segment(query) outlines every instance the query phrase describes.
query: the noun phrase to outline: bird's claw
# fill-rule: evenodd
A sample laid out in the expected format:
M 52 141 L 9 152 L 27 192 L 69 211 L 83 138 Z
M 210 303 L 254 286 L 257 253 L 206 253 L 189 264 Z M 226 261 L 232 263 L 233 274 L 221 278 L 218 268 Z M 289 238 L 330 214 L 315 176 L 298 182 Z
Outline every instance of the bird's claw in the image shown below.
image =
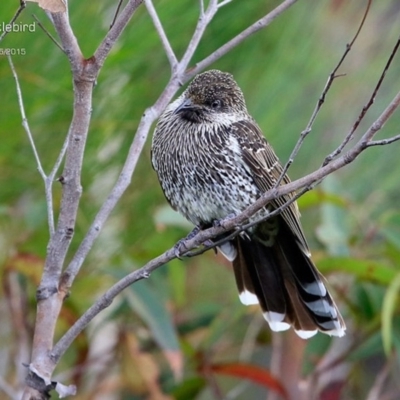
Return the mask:
M 185 253 L 188 249 L 186 245 L 187 241 L 193 238 L 199 233 L 201 229 L 199 226 L 195 226 L 195 227 L 186 237 L 179 240 L 174 246 L 174 252 L 175 256 L 179 259 L 182 259 L 181 255 Z
M 229 214 L 225 217 L 223 219 L 215 220 L 213 222 L 213 226 L 216 227 L 221 227 L 225 229 L 226 229 L 226 223 L 237 216 L 235 213 L 230 213 L 232 214 Z
M 185 244 L 186 238 L 182 239 L 180 239 L 174 246 L 173 248 L 175 257 L 181 260 L 182 259 L 181 254 L 185 253 L 185 250 L 187 250 Z

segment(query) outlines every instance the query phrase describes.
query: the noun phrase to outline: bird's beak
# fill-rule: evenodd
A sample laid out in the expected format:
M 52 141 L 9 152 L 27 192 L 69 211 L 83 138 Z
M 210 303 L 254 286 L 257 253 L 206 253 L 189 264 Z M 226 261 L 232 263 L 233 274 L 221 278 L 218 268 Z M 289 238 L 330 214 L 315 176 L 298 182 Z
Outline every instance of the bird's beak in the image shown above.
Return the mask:
M 188 98 L 187 98 L 175 109 L 173 113 L 175 114 L 179 114 L 180 113 L 188 110 L 193 109 L 193 105 L 192 101 Z

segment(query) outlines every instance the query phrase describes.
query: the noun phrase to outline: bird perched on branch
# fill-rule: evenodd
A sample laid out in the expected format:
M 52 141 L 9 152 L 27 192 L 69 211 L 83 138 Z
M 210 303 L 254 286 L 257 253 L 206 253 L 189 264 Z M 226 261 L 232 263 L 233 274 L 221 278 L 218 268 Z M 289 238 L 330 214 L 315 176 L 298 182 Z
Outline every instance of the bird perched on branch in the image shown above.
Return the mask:
M 196 76 L 181 96 L 170 104 L 161 116 L 155 129 L 152 145 L 152 162 L 165 195 L 171 206 L 199 228 L 204 229 L 228 217 L 239 214 L 258 199 L 264 193 L 274 187 L 282 172 L 282 166 L 254 119 L 248 113 L 243 94 L 231 75 L 214 69 Z M 310 252 L 299 220 L 300 216 L 297 205 L 294 201 L 278 215 L 259 223 L 219 246 L 221 253 L 232 262 L 240 299 L 246 305 L 260 303 L 264 317 L 273 331 L 284 331 L 292 326 L 300 337 L 308 338 L 320 331 L 333 336 L 343 336 L 346 328 L 340 313 L 326 287 L 322 276 L 312 262 Z M 293 198 L 293 193 L 273 200 L 249 220 L 258 221 Z M 282 185 L 291 181 L 286 174 L 282 180 Z

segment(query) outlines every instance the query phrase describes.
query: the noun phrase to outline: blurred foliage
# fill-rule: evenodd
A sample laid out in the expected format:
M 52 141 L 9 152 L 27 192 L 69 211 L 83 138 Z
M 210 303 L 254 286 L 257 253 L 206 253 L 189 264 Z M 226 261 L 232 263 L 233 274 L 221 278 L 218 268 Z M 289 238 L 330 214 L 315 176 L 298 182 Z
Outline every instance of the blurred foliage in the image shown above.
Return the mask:
M 213 399 L 222 394 L 229 399 L 264 399 L 269 391 L 284 394 L 285 377 L 271 375 L 271 356 L 275 341 L 256 308 L 239 305 L 231 267 L 219 256 L 210 253 L 192 259 L 172 262 L 154 273 L 150 279 L 130 287 L 80 335 L 61 361 L 55 378 L 78 384 L 78 399 Z M 400 332 L 400 307 L 398 299 L 400 280 L 399 143 L 388 146 L 369 149 L 355 161 L 299 200 L 303 222 L 316 262 L 329 280 L 348 326 L 348 335 L 339 341 L 320 335 L 303 344 L 303 353 L 299 362 L 305 379 L 325 376 L 341 384 L 324 387 L 319 398 L 366 399 L 384 373 L 387 398 L 399 398 Z M 366 2 L 301 0 L 264 30 L 251 37 L 211 67 L 232 72 L 245 93 L 248 106 L 282 160 L 286 160 L 308 120 L 328 76 L 354 34 Z M 45 256 L 48 233 L 43 185 L 21 122 L 14 82 L 6 57 L 0 55 L 0 183 L 0 268 L 2 280 L 0 374 L 10 385 L 17 386 L 25 374 L 20 362 L 28 363 L 35 311 L 35 293 Z M 69 254 L 73 254 L 119 173 L 142 112 L 156 100 L 171 73 L 159 39 L 144 7 L 140 7 L 106 62 L 94 90 L 93 115 L 82 176 L 83 192 L 74 240 Z M 151 166 L 148 141 L 130 187 L 111 216 L 85 263 L 60 316 L 57 337 L 61 336 L 107 287 L 125 273 L 139 267 L 173 245 L 191 228 L 167 206 Z M 371 93 L 399 34 L 400 7 L 397 0 L 374 1 L 367 22 L 340 73 L 346 74 L 336 79 L 315 125 L 289 172 L 293 179 L 315 170 L 348 132 Z M 13 57 L 22 88 L 27 117 L 45 170 L 50 171 L 67 132 L 72 112 L 72 82 L 67 59 L 35 23 L 34 32 L 11 32 L 0 44 L 1 48 L 23 49 L 26 54 Z M 221 9 L 210 25 L 192 62 L 199 61 L 275 6 L 277 0 L 259 1 L 234 0 Z M 117 2 L 70 2 L 70 21 L 86 58 L 90 57 L 109 28 Z M 177 55 L 182 55 L 193 31 L 199 11 L 197 0 L 159 0 L 154 3 Z M 400 88 L 398 54 L 371 109 L 358 130 L 359 135 L 370 125 Z M 43 10 L 29 3 L 17 23 L 33 24 L 33 13 L 49 31 L 55 34 Z M 17 2 L 8 1 L 1 5 L 0 22 L 8 23 L 16 10 Z M 388 137 L 399 132 L 400 116 L 396 114 L 378 137 Z M 62 190 L 57 183 L 53 186 L 56 209 Z M 288 332 L 278 337 L 286 343 L 295 343 Z M 282 357 L 292 357 L 289 350 L 283 346 Z M 338 377 L 334 373 L 338 367 L 343 374 Z

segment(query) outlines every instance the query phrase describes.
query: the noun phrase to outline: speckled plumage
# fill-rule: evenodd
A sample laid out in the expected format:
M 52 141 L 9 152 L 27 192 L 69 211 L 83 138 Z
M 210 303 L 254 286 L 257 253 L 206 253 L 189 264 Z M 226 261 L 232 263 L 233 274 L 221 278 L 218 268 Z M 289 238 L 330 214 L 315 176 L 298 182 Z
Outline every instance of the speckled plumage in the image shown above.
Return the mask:
M 248 113 L 243 94 L 231 75 L 216 70 L 212 70 L 196 76 L 184 93 L 169 105 L 158 121 L 152 142 L 152 161 L 165 195 L 172 207 L 197 226 L 205 227 L 232 214 L 237 215 L 273 186 L 282 171 L 281 164 L 256 123 Z M 241 301 L 246 304 L 260 303 L 266 319 L 273 330 L 286 330 L 292 325 L 301 337 L 310 337 L 319 330 L 332 335 L 343 336 L 345 328 L 343 321 L 316 268 L 311 261 L 307 243 L 299 221 L 300 216 L 295 202 L 278 216 L 259 224 L 248 232 L 221 246 L 220 250 L 233 264 Z M 251 219 L 256 220 L 289 199 L 290 194 L 272 202 Z M 289 183 L 289 177 L 285 176 L 282 183 Z

